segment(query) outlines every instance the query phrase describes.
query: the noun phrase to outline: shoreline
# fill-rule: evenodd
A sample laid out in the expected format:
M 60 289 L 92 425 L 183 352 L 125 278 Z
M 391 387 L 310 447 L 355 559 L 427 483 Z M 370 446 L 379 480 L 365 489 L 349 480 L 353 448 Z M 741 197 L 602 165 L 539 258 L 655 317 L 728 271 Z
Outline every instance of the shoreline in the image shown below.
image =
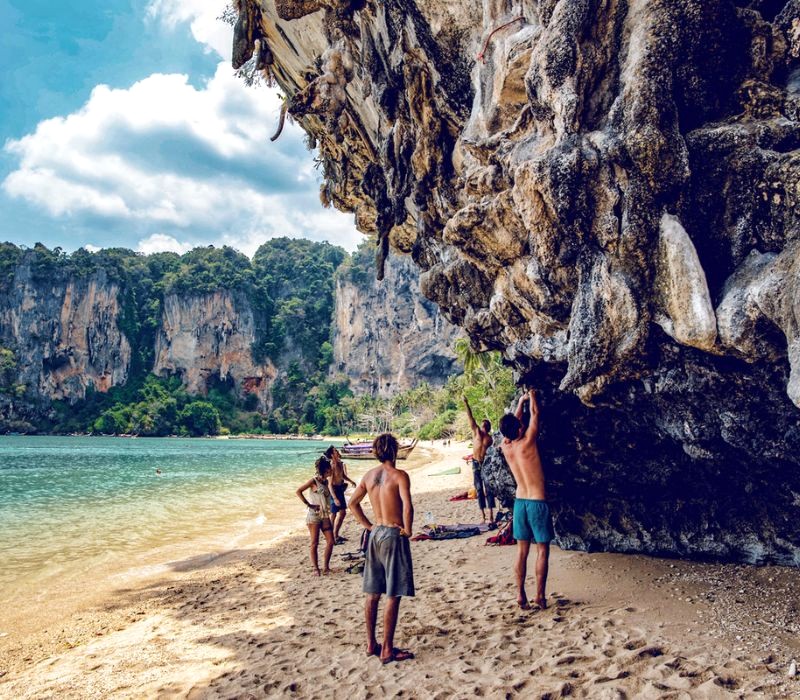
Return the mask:
M 791 604 L 800 596 L 800 577 L 795 569 L 714 564 L 617 554 L 593 554 L 552 549 L 549 610 L 527 613 L 516 609 L 511 569 L 516 547 L 484 547 L 485 535 L 461 540 L 412 542 L 418 597 L 402 601 L 396 643 L 414 649 L 418 659 L 385 667 L 363 656 L 363 599 L 360 576 L 342 573 L 321 579 L 310 576 L 305 527 L 300 524 L 268 542 L 257 535 L 226 550 L 164 563 L 168 570 L 123 582 L 25 638 L 0 637 L 0 695 L 27 697 L 262 697 L 270 695 L 313 697 L 337 690 L 362 697 L 404 694 L 416 697 L 551 693 L 555 696 L 736 697 L 761 694 L 787 698 L 800 691 L 800 679 L 787 678 L 788 665 L 800 652 Z M 418 532 L 429 511 L 436 522 L 474 522 L 479 519 L 476 501 L 449 502 L 449 497 L 471 486 L 471 472 L 459 458 L 468 451 L 463 443 L 439 448 L 423 447 L 410 466 Z M 341 550 L 354 550 L 360 530 L 349 515 L 343 529 L 348 545 L 334 548 L 333 566 L 342 568 Z M 461 474 L 433 476 L 445 466 L 462 466 Z

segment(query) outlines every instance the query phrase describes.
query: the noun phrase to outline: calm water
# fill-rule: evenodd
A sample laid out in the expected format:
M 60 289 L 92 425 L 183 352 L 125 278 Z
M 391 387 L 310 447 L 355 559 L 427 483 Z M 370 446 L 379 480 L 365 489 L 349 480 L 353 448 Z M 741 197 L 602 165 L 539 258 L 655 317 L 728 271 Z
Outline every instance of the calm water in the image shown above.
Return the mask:
M 138 564 L 137 555 L 197 538 L 218 536 L 218 546 L 235 546 L 236 537 L 254 533 L 275 537 L 291 525 L 302 522 L 304 511 L 293 491 L 312 474 L 314 459 L 328 443 L 303 441 L 80 438 L 0 436 L 0 601 L 32 585 L 46 588 L 48 580 L 88 570 L 113 568 L 112 563 Z

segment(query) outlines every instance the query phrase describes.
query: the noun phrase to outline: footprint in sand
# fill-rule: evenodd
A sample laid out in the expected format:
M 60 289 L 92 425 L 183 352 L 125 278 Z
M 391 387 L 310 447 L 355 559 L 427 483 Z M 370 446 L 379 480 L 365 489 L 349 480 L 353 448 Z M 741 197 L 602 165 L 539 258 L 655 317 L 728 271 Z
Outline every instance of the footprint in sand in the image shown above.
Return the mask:
M 647 647 L 638 652 L 636 656 L 640 659 L 661 657 L 664 654 L 663 649 L 657 646 L 650 646 L 652 647 Z
M 633 640 L 628 642 L 624 646 L 625 649 L 630 651 L 641 648 L 645 645 L 645 640 Z

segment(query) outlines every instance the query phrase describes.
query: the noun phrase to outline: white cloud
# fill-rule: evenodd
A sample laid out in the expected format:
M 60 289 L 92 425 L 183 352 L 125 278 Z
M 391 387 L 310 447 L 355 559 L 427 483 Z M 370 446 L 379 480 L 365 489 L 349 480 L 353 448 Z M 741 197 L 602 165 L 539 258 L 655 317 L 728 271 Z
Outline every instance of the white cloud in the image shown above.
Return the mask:
M 139 241 L 136 250 L 141 253 L 146 254 L 169 252 L 173 252 L 182 254 L 189 251 L 194 247 L 192 244 L 178 241 L 175 237 L 159 233 L 154 233 L 148 237 Z
M 32 134 L 6 143 L 4 150 L 19 163 L 1 184 L 7 194 L 25 200 L 57 217 L 71 217 L 80 222 L 100 221 L 106 231 L 112 226 L 138 232 L 155 231 L 179 245 L 189 237 L 200 244 L 226 242 L 248 252 L 265 239 L 285 235 L 329 240 L 352 249 L 359 239 L 350 216 L 322 209 L 318 199 L 318 181 L 299 128 L 289 123 L 278 143 L 268 141 L 280 114 L 280 98 L 274 90 L 246 88 L 222 62 L 214 75 L 202 88 L 193 87 L 186 76 L 154 74 L 123 90 L 100 85 L 95 88 L 86 104 L 77 112 L 41 122 Z M 185 5 L 172 0 L 156 0 L 162 14 Z M 140 240 L 140 245 L 159 244 L 151 237 Z
M 146 14 L 149 19 L 157 21 L 172 31 L 182 24 L 188 24 L 194 38 L 209 50 L 216 52 L 221 57 L 229 61 L 231 56 L 232 32 L 230 27 L 218 19 L 228 3 L 223 0 L 150 0 L 146 9 Z
M 91 253 L 95 253 L 101 251 L 102 247 L 90 244 L 87 244 L 83 246 L 84 249 Z

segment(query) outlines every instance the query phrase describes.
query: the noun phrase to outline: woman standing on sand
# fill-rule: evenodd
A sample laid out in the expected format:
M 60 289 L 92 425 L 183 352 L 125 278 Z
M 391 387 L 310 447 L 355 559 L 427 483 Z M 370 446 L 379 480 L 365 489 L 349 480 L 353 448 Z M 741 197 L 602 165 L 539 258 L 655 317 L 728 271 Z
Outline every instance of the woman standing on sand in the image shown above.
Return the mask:
M 306 520 L 310 534 L 310 556 L 315 575 L 320 576 L 317 551 L 320 529 L 322 531 L 326 541 L 324 553 L 324 567 L 322 573 L 326 575 L 331 573 L 329 565 L 334 543 L 330 513 L 330 503 L 331 497 L 328 479 L 331 472 L 331 463 L 324 455 L 315 462 L 316 475 L 295 492 L 308 508 Z M 308 500 L 305 495 L 305 491 L 310 491 Z

